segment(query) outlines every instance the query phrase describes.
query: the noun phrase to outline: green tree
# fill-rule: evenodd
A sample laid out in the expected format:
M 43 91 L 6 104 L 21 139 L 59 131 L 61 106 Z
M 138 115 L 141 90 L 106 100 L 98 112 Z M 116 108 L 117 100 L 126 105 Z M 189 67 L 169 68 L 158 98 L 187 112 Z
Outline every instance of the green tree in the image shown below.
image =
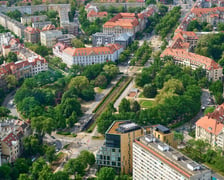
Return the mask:
M 154 98 L 155 97 L 157 93 L 157 89 L 155 85 L 156 84 L 146 84 L 144 87 L 143 91 L 143 95 L 148 98 Z
M 4 180 L 7 179 L 11 179 L 10 176 L 11 169 L 10 168 L 7 164 L 3 164 L 0 168 L 0 179 Z
M 106 76 L 102 75 L 98 75 L 96 79 L 95 80 L 95 86 L 97 87 L 101 87 L 99 88 L 105 89 L 107 86 L 107 80 Z
M 16 159 L 16 160 L 14 164 L 14 167 L 17 168 L 20 174 L 23 173 L 28 173 L 29 169 L 29 165 L 28 161 L 24 158 L 20 158 Z
M 116 176 L 114 169 L 110 167 L 102 167 L 99 172 L 97 176 L 97 180 L 106 180 L 104 179 L 109 180 L 114 180 L 115 178 L 115 174 Z
M 2 106 L 0 106 L 0 117 L 7 117 L 9 115 L 10 111 L 10 110 Z
M 97 120 L 97 129 L 99 133 L 104 134 L 109 127 L 112 123 L 114 121 L 114 117 L 112 116 L 112 112 L 108 110 L 104 111 L 106 112 L 103 112 Z
M 123 98 L 119 106 L 119 112 L 121 113 L 130 112 L 131 111 L 130 102 L 130 101 L 125 98 Z
M 77 117 L 76 112 L 72 112 L 71 116 L 70 117 L 66 119 L 66 123 L 69 128 L 70 126 L 70 128 L 74 126 L 74 125 L 77 121 Z
M 103 69 L 107 75 L 108 74 L 112 79 L 119 73 L 119 69 L 116 65 L 112 64 L 108 64 L 110 65 L 107 64 L 105 65 L 104 65 Z
M 75 175 L 76 173 L 82 175 L 84 175 L 84 171 L 85 167 L 83 164 L 83 162 L 82 162 L 78 159 L 70 159 L 64 166 L 64 168 L 65 172 L 66 172 L 71 175 Z
M 31 171 L 30 170 L 32 178 L 34 179 L 38 179 L 40 174 L 42 171 L 42 170 L 47 169 L 48 169 L 48 167 L 45 161 L 41 156 L 40 158 L 39 158 L 32 164 Z
M 82 162 L 83 162 L 84 166 L 87 167 L 88 163 L 90 165 L 94 165 L 95 163 L 95 158 L 94 154 L 89 152 L 90 151 L 84 150 L 82 152 L 81 150 L 79 157 L 78 155 L 78 159 Z
M 6 78 L 7 87 L 8 89 L 15 88 L 18 83 L 17 79 L 16 79 L 15 75 L 7 75 Z
M 9 52 L 7 58 L 7 60 L 5 61 L 10 62 L 15 62 L 19 59 L 17 59 L 17 55 L 13 52 Z
M 63 171 L 59 171 L 55 173 L 54 172 L 52 180 L 69 180 L 69 176 L 67 172 Z
M 45 152 L 46 159 L 47 159 L 50 163 L 56 159 L 55 151 L 55 147 L 53 146 L 47 146 Z
M 132 104 L 131 111 L 136 112 L 140 111 L 141 108 L 139 103 L 136 101 L 135 100 Z
M 71 42 L 73 47 L 77 48 L 81 48 L 85 47 L 85 44 L 79 39 L 75 38 L 74 40 L 73 38 Z
M 21 175 L 20 173 L 18 180 L 31 180 L 31 179 L 28 174 L 26 174 L 22 173 Z
M 60 110 L 62 114 L 65 118 L 69 118 L 72 114 L 74 110 L 75 111 L 78 117 L 79 116 L 82 114 L 81 107 L 81 106 L 78 100 L 76 99 L 78 98 L 68 98 L 64 100 L 60 106 L 61 106 Z
M 69 84 L 69 88 L 74 87 L 80 92 L 84 89 L 88 88 L 89 84 L 89 80 L 84 76 L 77 76 L 73 78 L 72 78 Z
M 211 107 L 207 107 L 204 112 L 204 115 L 208 115 L 206 114 L 211 113 L 215 110 L 215 107 L 213 106 L 209 106 Z

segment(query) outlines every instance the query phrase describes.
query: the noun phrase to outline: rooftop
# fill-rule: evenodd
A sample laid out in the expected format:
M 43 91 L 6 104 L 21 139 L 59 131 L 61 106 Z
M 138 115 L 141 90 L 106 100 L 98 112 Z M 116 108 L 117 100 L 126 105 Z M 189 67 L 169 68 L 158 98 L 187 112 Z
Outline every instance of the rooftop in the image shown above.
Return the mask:
M 141 127 L 134 123 L 129 121 L 114 121 L 110 128 L 108 129 L 106 133 L 109 134 L 121 134 L 126 133 L 140 129 L 141 129 Z
M 165 134 L 171 133 L 170 132 L 170 130 L 166 127 L 162 125 L 159 124 L 159 125 L 154 126 L 156 132 L 157 131 L 161 132 Z
M 195 175 L 211 171 L 202 165 L 197 163 L 180 152 L 164 143 L 161 142 L 152 135 L 149 136 L 145 136 L 141 137 L 140 138 L 135 140 L 135 143 L 142 147 L 148 151 L 166 164 L 174 169 L 175 169 L 188 178 Z

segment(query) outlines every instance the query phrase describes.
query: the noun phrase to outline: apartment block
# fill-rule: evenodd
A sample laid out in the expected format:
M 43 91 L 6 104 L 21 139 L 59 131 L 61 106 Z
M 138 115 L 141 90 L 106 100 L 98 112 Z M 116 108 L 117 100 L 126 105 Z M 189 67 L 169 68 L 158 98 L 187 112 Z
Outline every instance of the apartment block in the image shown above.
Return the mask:
M 46 20 L 47 18 L 47 16 L 45 15 L 39 15 L 37 16 L 25 16 L 21 17 L 21 23 L 24 25 L 30 25 L 30 23 L 37 22 L 42 22 Z
M 43 22 L 34 22 L 32 23 L 32 27 L 35 28 L 41 29 L 50 24 L 51 24 L 51 21 L 45 21 Z
M 104 63 L 110 61 L 114 62 L 117 60 L 118 60 L 120 53 L 123 52 L 123 47 L 118 44 L 108 44 L 107 46 L 101 47 L 95 47 L 79 48 L 75 48 L 69 47 L 63 50 L 62 54 L 60 55 L 62 58 L 63 62 L 67 64 L 68 66 L 77 65 L 84 65 L 82 66 L 90 65 L 98 63 Z
M 217 107 L 214 112 L 210 113 L 199 119 L 196 123 L 196 139 L 200 139 L 205 141 L 209 143 L 212 147 L 218 147 L 224 150 L 224 108 L 224 104 L 222 104 Z
M 206 74 L 209 80 L 215 81 L 217 80 L 221 80 L 223 75 L 223 68 L 217 63 L 212 59 L 204 56 L 199 55 L 194 53 L 188 52 L 184 49 L 176 49 L 168 48 L 164 50 L 160 56 L 162 58 L 166 57 L 167 56 L 173 57 L 175 64 L 181 65 L 184 66 L 188 66 L 192 68 L 192 69 L 196 69 L 200 67 L 202 67 L 206 72 Z
M 31 134 L 31 129 L 28 123 L 25 122 L 20 120 L 12 119 L 3 119 L 0 123 L 0 166 L 4 163 L 11 163 L 13 162 L 22 154 L 23 150 L 22 139 L 27 136 Z
M 98 32 L 92 35 L 92 44 L 94 47 L 98 46 L 102 46 L 108 44 L 113 44 L 115 41 L 115 37 L 116 37 L 114 33 L 108 33 L 110 34 L 99 32 Z
M 211 170 L 202 165 L 197 163 L 170 146 L 165 143 L 161 142 L 157 139 L 151 134 L 135 139 L 133 143 L 133 180 L 152 180 L 150 179 L 159 180 L 211 180 Z
M 128 174 L 128 173 L 132 173 L 132 143 L 135 138 L 142 136 L 144 132 L 143 128 L 142 128 L 136 124 L 129 121 L 115 121 L 106 132 L 105 135 L 105 144 L 101 147 L 97 153 L 96 158 L 96 162 L 99 168 L 105 166 L 109 167 L 113 167 L 117 172 Z
M 72 40 L 76 37 L 74 35 L 70 34 L 63 34 L 63 35 L 57 38 L 56 41 L 57 43 L 61 43 L 66 45 L 67 47 L 73 45 L 71 44 Z
M 1 24 L 4 28 L 8 29 L 13 32 L 18 36 L 21 37 L 25 36 L 24 35 L 25 26 L 23 25 L 19 22 L 13 19 L 12 19 L 5 15 L 1 13 L 0 14 L 0 26 Z
M 96 21 L 95 20 L 98 18 L 102 19 L 107 17 L 108 15 L 108 13 L 106 12 L 98 12 L 98 10 L 94 11 L 96 10 L 91 10 L 89 13 L 88 11 L 87 18 L 90 22 Z
M 62 36 L 62 32 L 57 30 L 51 30 L 49 31 L 42 31 L 40 34 L 40 36 L 41 44 L 46 46 L 48 47 L 52 47 L 56 44 L 57 40 L 57 38 L 61 37 Z
M 25 39 L 27 42 L 36 43 L 40 42 L 40 30 L 37 28 L 28 27 L 24 30 L 25 38 Z

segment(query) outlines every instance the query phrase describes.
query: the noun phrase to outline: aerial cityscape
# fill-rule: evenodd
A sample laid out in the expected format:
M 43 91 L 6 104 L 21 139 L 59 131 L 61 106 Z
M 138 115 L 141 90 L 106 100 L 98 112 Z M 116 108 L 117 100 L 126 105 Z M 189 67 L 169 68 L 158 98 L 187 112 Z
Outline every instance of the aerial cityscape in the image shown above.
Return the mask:
M 0 0 L 0 180 L 224 180 L 224 76 L 224 0 L 10 0 L 4 1 Z

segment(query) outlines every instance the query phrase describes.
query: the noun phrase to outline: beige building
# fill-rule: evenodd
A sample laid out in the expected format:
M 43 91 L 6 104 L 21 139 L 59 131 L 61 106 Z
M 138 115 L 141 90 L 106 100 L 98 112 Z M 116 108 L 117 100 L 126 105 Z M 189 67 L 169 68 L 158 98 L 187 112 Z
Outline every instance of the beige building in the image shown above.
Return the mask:
M 37 22 L 41 22 L 46 20 L 47 18 L 47 16 L 45 15 L 40 15 L 38 16 L 25 16 L 21 17 L 21 23 L 24 25 L 30 25 L 30 23 Z
M 218 147 L 224 150 L 224 123 L 223 125 L 224 119 L 224 104 L 218 106 L 213 113 L 210 113 L 203 117 L 199 119 L 196 123 L 196 139 L 200 139 L 205 141 L 209 143 L 213 147 Z
M 136 124 L 129 121 L 115 121 L 110 127 L 107 131 L 105 135 L 105 145 L 101 147 L 97 153 L 96 158 L 96 162 L 99 168 L 105 166 L 112 167 L 118 172 L 125 173 L 123 174 L 128 174 L 132 173 L 132 143 L 135 138 L 142 136 L 144 132 L 143 128 L 142 128 Z
M 147 135 L 136 139 L 133 143 L 133 180 L 153 180 L 151 179 L 158 180 L 211 180 L 211 171 L 204 166 L 195 162 L 175 149 L 157 139 L 152 135 Z
M 40 34 L 41 45 L 44 45 L 48 47 L 52 47 L 56 44 L 57 40 L 57 37 L 58 39 L 61 35 L 62 37 L 62 32 L 57 30 L 51 30 L 49 31 L 42 31 Z

